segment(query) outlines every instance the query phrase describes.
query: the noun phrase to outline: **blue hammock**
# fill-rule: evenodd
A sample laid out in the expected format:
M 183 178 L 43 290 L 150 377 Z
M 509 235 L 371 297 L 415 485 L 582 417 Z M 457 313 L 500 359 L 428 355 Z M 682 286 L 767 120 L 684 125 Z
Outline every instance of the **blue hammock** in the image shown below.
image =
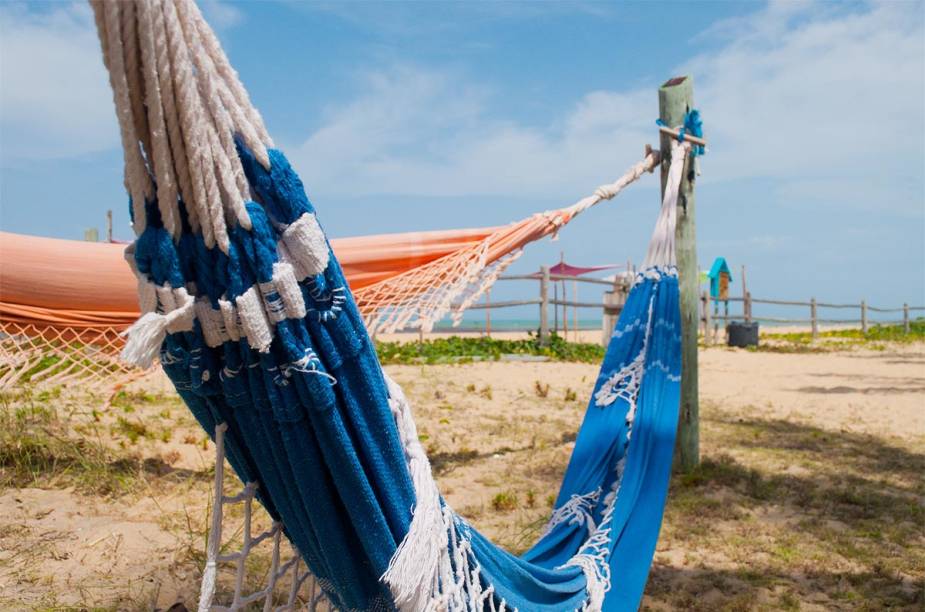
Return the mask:
M 353 610 L 432 609 L 633 610 L 639 605 L 656 542 L 666 497 L 679 406 L 680 334 L 677 278 L 671 265 L 649 267 L 639 275 L 612 335 L 547 531 L 531 550 L 518 558 L 493 545 L 440 500 L 424 511 L 421 497 L 435 490 L 428 465 L 411 465 L 421 452 L 400 390 L 384 375 L 336 258 L 323 238 L 300 181 L 282 154 L 273 149 L 268 172 L 241 146 L 240 153 L 249 182 L 262 204 L 247 203 L 252 229 L 233 228 L 228 252 L 206 248 L 201 236 L 187 230 L 177 244 L 160 224 L 157 206 L 147 206 L 148 224 L 133 248 L 138 273 L 158 288 L 157 316 L 169 316 L 191 303 L 186 288 L 196 287 L 195 315 L 188 329 L 167 334 L 159 351 L 162 366 L 201 425 L 213 436 L 216 423 L 227 423 L 227 458 L 243 481 L 259 483 L 258 498 L 284 529 L 336 607 Z M 301 236 L 305 256 L 294 268 L 324 264 L 324 268 L 299 280 L 297 296 L 280 281 L 280 253 L 293 250 L 290 228 L 318 228 L 314 241 Z M 263 298 L 272 336 L 268 339 L 247 322 L 247 296 L 256 289 Z M 674 202 L 666 198 L 659 224 L 671 224 Z M 289 316 L 294 298 L 301 298 L 300 317 Z M 418 513 L 430 512 L 414 531 L 412 524 Z M 226 317 L 229 303 L 238 306 L 235 318 Z
M 113 91 L 125 155 L 126 181 L 137 239 L 127 251 L 138 278 L 142 317 L 130 328 L 124 356 L 138 365 L 149 365 L 156 356 L 190 410 L 210 436 L 224 423 L 226 456 L 242 481 L 257 483 L 257 497 L 284 530 L 333 604 L 343 610 L 502 610 L 543 611 L 636 609 L 641 599 L 662 520 L 678 418 L 680 375 L 680 324 L 673 241 L 678 190 L 690 145 L 673 141 L 667 186 L 646 261 L 614 330 L 547 529 L 535 546 L 519 558 L 495 546 L 452 510 L 440 496 L 402 390 L 384 374 L 341 269 L 296 173 L 271 141 L 215 37 L 192 0 L 91 0 Z

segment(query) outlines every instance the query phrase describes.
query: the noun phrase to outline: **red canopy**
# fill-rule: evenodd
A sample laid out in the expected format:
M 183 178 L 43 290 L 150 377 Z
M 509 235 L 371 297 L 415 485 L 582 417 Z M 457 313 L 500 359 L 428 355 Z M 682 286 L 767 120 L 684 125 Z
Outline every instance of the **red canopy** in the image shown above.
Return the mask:
M 551 274 L 577 277 L 588 273 L 597 271 L 617 268 L 623 266 L 614 264 L 584 267 L 573 266 L 564 262 L 561 262 L 549 268 L 550 275 Z

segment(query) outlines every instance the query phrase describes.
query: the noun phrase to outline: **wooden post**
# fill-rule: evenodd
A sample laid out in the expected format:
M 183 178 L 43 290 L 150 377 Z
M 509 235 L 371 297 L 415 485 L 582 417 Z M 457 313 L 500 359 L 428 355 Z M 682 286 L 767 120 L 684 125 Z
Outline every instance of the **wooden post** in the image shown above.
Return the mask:
M 609 343 L 620 314 L 625 303 L 626 293 L 621 289 L 615 288 L 611 291 L 604 292 L 603 297 L 602 338 L 602 346 L 607 347 Z
M 576 306 L 573 306 L 573 319 L 574 323 L 573 327 L 574 333 L 574 342 L 580 342 L 579 327 L 579 310 L 577 304 L 579 302 L 578 297 L 578 287 L 577 280 L 573 280 L 573 300 Z
M 686 160 L 678 201 L 678 214 L 676 230 L 676 250 L 679 278 L 682 348 L 682 375 L 676 463 L 683 471 L 688 471 L 699 465 L 699 422 L 697 333 L 699 301 L 695 222 L 694 180 L 693 164 Z M 682 125 L 686 113 L 693 108 L 693 80 L 689 75 L 671 79 L 659 88 L 659 117 L 666 126 L 675 127 Z M 661 167 L 661 192 L 664 197 L 668 174 L 672 137 L 662 133 L 660 137 L 660 146 L 663 156 Z
M 540 293 L 540 335 L 539 339 L 541 344 L 545 344 L 548 340 L 549 333 L 548 322 L 548 288 L 550 280 L 550 275 L 548 266 L 541 266 Z
M 566 304 L 567 300 L 567 292 L 564 279 L 558 281 L 558 284 L 561 288 L 562 313 L 563 329 L 563 338 L 567 340 L 569 328 L 568 319 L 568 308 Z M 564 265 L 564 251 L 560 251 L 560 264 Z M 554 308 L 558 308 L 557 304 Z
M 746 323 L 750 322 L 750 312 L 748 312 L 748 296 L 746 278 L 746 268 L 744 264 L 741 267 L 741 280 L 742 286 L 743 308 L 743 314 L 745 318 Z
M 818 326 L 817 309 L 817 305 L 816 298 L 812 297 L 810 306 L 811 308 L 811 319 L 812 339 L 814 340 L 818 338 Z
M 713 314 L 715 318 L 712 331 L 714 341 L 718 341 L 719 335 L 719 324 L 720 318 L 719 305 L 719 301 L 711 299 L 713 306 Z M 728 324 L 728 321 L 725 322 Z
M 111 209 L 109 209 L 106 214 L 107 220 L 107 242 L 112 244 L 113 238 L 113 215 Z
M 559 309 L 558 305 L 554 305 L 554 323 L 553 330 L 554 328 L 554 333 L 558 334 L 559 328 Z M 553 283 L 554 296 L 554 302 L 558 302 L 558 284 Z
M 750 323 L 752 319 L 752 300 L 750 292 L 746 292 L 744 295 L 744 308 L 745 322 Z
M 712 344 L 711 329 L 710 304 L 710 299 L 709 290 L 705 289 L 702 294 L 701 305 L 702 303 L 703 319 L 704 343 L 708 346 Z
M 485 313 L 486 335 L 489 339 L 491 336 L 491 317 L 490 296 L 491 290 L 489 287 L 486 291 L 486 304 Z
M 866 335 L 868 332 L 868 316 L 866 300 L 861 300 L 861 320 L 862 334 Z
M 910 333 L 910 325 L 909 308 L 908 303 L 903 303 L 903 321 L 904 333 Z

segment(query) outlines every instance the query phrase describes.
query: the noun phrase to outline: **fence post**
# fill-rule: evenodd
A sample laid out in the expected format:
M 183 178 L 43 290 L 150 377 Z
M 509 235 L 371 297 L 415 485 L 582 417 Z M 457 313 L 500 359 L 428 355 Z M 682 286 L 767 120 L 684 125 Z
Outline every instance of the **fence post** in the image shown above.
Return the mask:
M 861 320 L 862 334 L 866 335 L 868 332 L 868 316 L 866 300 L 861 300 Z
M 703 314 L 702 318 L 704 334 L 704 342 L 707 346 L 712 345 L 710 313 L 710 301 L 709 290 L 704 289 L 701 300 Z
M 541 266 L 540 293 L 540 335 L 539 339 L 541 344 L 547 343 L 549 334 L 548 317 L 548 288 L 550 280 L 550 275 L 548 266 Z
M 908 303 L 903 303 L 903 321 L 904 333 L 910 333 L 910 327 L 909 308 Z
M 752 300 L 750 292 L 746 292 L 744 296 L 743 309 L 744 307 L 744 314 L 746 323 L 750 323 L 752 320 Z
M 602 342 L 603 347 L 607 347 L 609 343 L 623 306 L 625 302 L 625 294 L 622 290 L 615 287 L 612 291 L 603 292 Z
M 486 335 L 489 339 L 491 336 L 491 290 L 489 287 L 486 291 L 486 310 L 485 320 L 486 328 Z
M 685 161 L 686 171 L 681 181 L 678 202 L 676 233 L 677 266 L 679 275 L 682 351 L 682 374 L 677 448 L 675 457 L 676 463 L 682 471 L 689 471 L 699 464 L 698 346 L 698 306 L 699 298 L 696 244 L 694 186 L 695 175 L 689 156 Z M 687 112 L 693 108 L 693 79 L 689 76 L 671 78 L 658 89 L 659 119 L 666 125 L 673 127 L 682 125 Z M 667 181 L 672 137 L 661 133 L 660 143 L 663 159 L 661 166 L 661 192 L 663 197 Z
M 818 338 L 818 328 L 817 309 L 817 305 L 816 298 L 812 297 L 810 306 L 811 308 L 811 319 L 812 339 L 814 340 Z

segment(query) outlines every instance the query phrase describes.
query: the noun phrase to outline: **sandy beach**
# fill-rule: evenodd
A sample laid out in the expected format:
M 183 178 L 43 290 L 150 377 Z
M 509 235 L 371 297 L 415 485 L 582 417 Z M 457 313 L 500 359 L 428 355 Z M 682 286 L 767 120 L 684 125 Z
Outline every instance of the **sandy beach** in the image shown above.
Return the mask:
M 852 576 L 865 580 L 875 563 L 886 568 L 882 590 L 909 602 L 922 583 L 923 537 L 913 509 L 895 520 L 876 559 L 860 560 L 822 537 L 814 539 L 798 562 L 779 560 L 774 552 L 793 530 L 818 524 L 835 540 L 869 523 L 827 511 L 818 499 L 867 482 L 875 500 L 922 499 L 921 467 L 925 456 L 925 344 L 910 344 L 870 350 L 793 354 L 714 348 L 700 350 L 703 481 L 675 481 L 644 606 L 651 609 L 672 609 L 744 601 L 773 605 L 791 597 L 812 611 L 841 607 L 834 593 L 855 587 Z M 132 482 L 109 493 L 87 494 L 88 485 L 74 478 L 79 466 L 25 488 L 6 487 L 0 494 L 0 514 L 6 517 L 0 535 L 0 603 L 4 610 L 98 605 L 106 609 L 163 609 L 179 601 L 194 606 L 203 562 L 213 448 L 162 379 L 146 381 L 144 394 L 133 395 L 103 413 L 65 398 L 30 399 L 33 411 L 48 403 L 73 433 L 100 437 L 106 446 L 136 466 L 121 476 Z M 597 371 L 595 364 L 484 362 L 461 365 L 387 366 L 413 403 L 421 437 L 447 501 L 487 535 L 514 552 L 523 551 L 542 533 Z M 831 573 L 808 573 L 814 555 L 828 555 Z M 763 486 L 779 492 L 753 499 L 752 488 Z M 775 576 L 771 582 L 751 577 L 750 571 Z M 144 430 L 133 435 L 129 423 L 146 423 Z M 893 466 L 872 476 L 873 468 Z

